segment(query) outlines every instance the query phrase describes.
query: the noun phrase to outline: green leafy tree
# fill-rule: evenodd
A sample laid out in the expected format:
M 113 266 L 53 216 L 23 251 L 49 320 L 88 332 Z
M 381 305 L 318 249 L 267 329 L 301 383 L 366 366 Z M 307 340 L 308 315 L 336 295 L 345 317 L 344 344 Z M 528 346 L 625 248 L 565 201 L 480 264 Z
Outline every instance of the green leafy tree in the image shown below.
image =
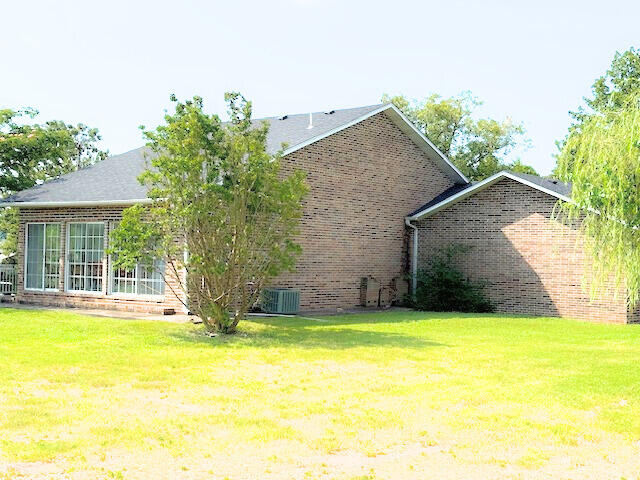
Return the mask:
M 557 172 L 562 180 L 572 182 L 571 203 L 559 203 L 556 217 L 570 225 L 578 224 L 585 235 L 586 246 L 594 263 L 590 280 L 592 297 L 596 296 L 600 288 L 613 279 L 618 289 L 627 288 L 629 305 L 636 308 L 640 297 L 640 88 L 635 94 L 625 93 L 625 102 L 611 102 L 609 107 L 599 107 L 599 111 L 583 119 L 579 129 L 574 129 L 565 141 L 558 159 Z
M 508 170 L 512 172 L 529 174 L 534 175 L 538 175 L 534 168 L 530 166 L 523 163 L 518 159 L 513 162 L 508 166 Z
M 43 124 L 28 123 L 37 116 L 38 112 L 32 109 L 15 110 L 7 109 L 0 109 L 0 197 L 4 197 L 99 161 L 106 157 L 107 153 L 100 150 L 96 144 L 101 138 L 97 129 L 80 124 L 74 126 L 60 121 L 50 121 Z M 0 214 L 0 229 L 4 237 L 0 245 L 3 254 L 10 256 L 17 250 L 17 213 L 11 209 L 4 209 Z
M 582 138 L 582 128 L 594 118 L 610 114 L 611 111 L 620 109 L 628 105 L 630 97 L 633 97 L 640 88 L 640 50 L 632 48 L 624 52 L 616 52 L 609 69 L 592 84 L 592 98 L 584 98 L 585 103 L 576 110 L 569 113 L 573 121 L 565 138 L 557 143 L 560 154 L 565 164 L 564 171 L 568 171 L 566 163 L 571 161 L 573 157 L 572 149 L 566 146 L 576 144 L 574 137 Z M 559 162 L 553 172 L 553 176 L 561 176 Z
M 150 159 L 152 167 L 141 176 L 140 181 L 149 187 L 150 205 L 132 207 L 124 211 L 122 221 L 112 234 L 110 251 L 115 257 L 115 264 L 130 269 L 138 263 L 151 264 L 155 258 L 164 258 L 191 311 L 200 317 L 208 330 L 213 332 L 234 333 L 238 324 L 257 300 L 261 289 L 269 280 L 285 270 L 292 269 L 301 250 L 294 240 L 302 213 L 301 202 L 307 190 L 302 172 L 297 171 L 285 176 L 280 167 L 280 155 L 271 155 L 266 151 L 267 123 L 256 125 L 251 123 L 251 103 L 235 92 L 225 96 L 229 106 L 230 122 L 224 125 L 217 116 L 203 113 L 203 99 L 196 97 L 183 103 L 171 97 L 175 105 L 175 113 L 165 115 L 165 123 L 152 131 L 144 131 L 148 144 L 156 155 Z
M 639 115 L 640 87 L 640 50 L 633 47 L 624 52 L 616 52 L 609 69 L 592 84 L 592 97 L 584 99 L 585 104 L 569 115 L 574 119 L 566 137 L 558 143 L 560 149 L 554 174 L 563 180 L 572 183 L 572 203 L 558 205 L 557 218 L 571 225 L 578 224 L 585 234 L 587 247 L 594 263 L 589 280 L 592 298 L 608 282 L 613 279 L 618 291 L 626 288 L 630 307 L 636 307 L 640 298 L 640 272 L 636 263 L 640 255 L 639 219 L 640 205 Z
M 599 113 L 605 113 L 610 110 L 626 107 L 629 96 L 634 96 L 640 88 L 640 50 L 632 48 L 622 53 L 616 52 L 609 69 L 593 83 L 592 88 L 593 97 L 584 99 L 586 105 L 570 113 L 578 125 L 586 121 L 593 115 Z
M 515 124 L 509 120 L 501 121 L 490 119 L 474 120 L 473 115 L 474 111 L 481 103 L 467 91 L 458 97 L 444 98 L 438 95 L 432 95 L 421 101 L 410 101 L 405 97 L 384 95 L 382 101 L 391 102 L 407 115 L 407 116 L 443 154 L 448 157 L 470 180 L 480 180 L 506 169 L 522 169 L 524 166 L 519 160 L 512 164 L 506 163 L 506 155 L 523 142 L 524 129 L 521 125 Z M 527 167 L 527 173 L 536 173 L 532 167 Z

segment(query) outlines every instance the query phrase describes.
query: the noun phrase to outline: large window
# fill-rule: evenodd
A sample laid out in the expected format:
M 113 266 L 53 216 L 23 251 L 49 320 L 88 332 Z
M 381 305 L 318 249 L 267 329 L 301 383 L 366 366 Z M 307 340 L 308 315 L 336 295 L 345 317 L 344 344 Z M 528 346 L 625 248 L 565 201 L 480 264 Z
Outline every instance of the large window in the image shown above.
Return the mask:
M 111 293 L 119 293 L 141 295 L 164 295 L 164 282 L 162 274 L 164 273 L 164 262 L 160 260 L 156 260 L 153 265 L 137 265 L 135 269 L 129 270 L 122 268 L 113 268 L 111 276 L 112 280 L 111 285 Z
M 104 223 L 69 223 L 68 228 L 67 257 L 67 291 L 98 292 L 102 291 L 104 236 Z
M 26 225 L 25 289 L 33 290 L 57 290 L 59 285 L 60 275 L 60 225 L 51 223 L 34 223 Z

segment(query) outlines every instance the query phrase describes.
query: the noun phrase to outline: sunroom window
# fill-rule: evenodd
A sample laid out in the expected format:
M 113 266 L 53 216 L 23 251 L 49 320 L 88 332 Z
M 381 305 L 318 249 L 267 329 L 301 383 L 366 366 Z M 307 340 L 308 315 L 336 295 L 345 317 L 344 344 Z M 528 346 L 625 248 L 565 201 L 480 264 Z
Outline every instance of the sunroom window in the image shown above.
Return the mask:
M 111 293 L 118 293 L 140 295 L 164 295 L 164 282 L 162 274 L 164 271 L 164 262 L 161 260 L 157 260 L 151 265 L 138 265 L 133 269 L 129 270 L 122 268 L 112 268 L 112 276 Z
M 60 277 L 60 225 L 52 223 L 35 223 L 26 225 L 26 250 L 25 273 L 25 288 L 32 290 L 54 290 L 58 289 Z
M 67 280 L 67 291 L 100 292 L 102 287 L 104 244 L 104 223 L 69 223 L 68 228 L 67 265 L 68 269 Z

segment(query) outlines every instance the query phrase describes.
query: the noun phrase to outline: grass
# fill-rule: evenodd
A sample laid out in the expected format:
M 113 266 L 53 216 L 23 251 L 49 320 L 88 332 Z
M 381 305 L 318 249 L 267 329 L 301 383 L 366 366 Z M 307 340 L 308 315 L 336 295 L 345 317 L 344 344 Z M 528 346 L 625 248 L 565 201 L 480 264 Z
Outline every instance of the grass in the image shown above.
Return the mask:
M 625 455 L 636 456 L 640 432 L 640 327 L 591 324 L 559 319 L 396 312 L 328 317 L 325 322 L 286 318 L 259 319 L 242 323 L 238 336 L 207 338 L 199 326 L 86 317 L 67 312 L 0 309 L 0 479 L 26 465 L 40 465 L 45 474 L 54 466 L 95 478 L 141 478 L 174 470 L 178 478 L 363 478 L 419 477 L 435 464 L 481 472 L 479 479 L 505 467 L 524 472 L 554 467 L 556 460 L 571 455 L 577 469 L 597 459 L 624 467 Z M 400 456 L 402 467 L 392 466 Z

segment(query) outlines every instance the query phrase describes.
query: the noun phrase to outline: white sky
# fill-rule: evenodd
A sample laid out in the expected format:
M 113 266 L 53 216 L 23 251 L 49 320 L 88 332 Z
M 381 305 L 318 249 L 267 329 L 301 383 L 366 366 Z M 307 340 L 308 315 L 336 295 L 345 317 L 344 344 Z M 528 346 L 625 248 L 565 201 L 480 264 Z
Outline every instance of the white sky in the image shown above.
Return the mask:
M 154 126 L 161 122 L 170 92 L 184 98 L 197 94 L 203 97 L 208 112 L 224 113 L 223 92 L 236 89 L 254 102 L 254 116 L 300 113 L 378 103 L 384 92 L 421 98 L 433 92 L 448 96 L 468 89 L 485 102 L 479 114 L 523 122 L 533 146 L 517 155 L 544 174 L 554 167 L 555 141 L 563 137 L 569 123 L 568 110 L 576 108 L 596 77 L 605 72 L 616 50 L 623 51 L 633 45 L 640 46 L 640 1 L 490 1 L 356 1 L 340 0 L 200 1 L 3 1 L 0 6 L 3 57 L 0 66 L 0 107 L 34 107 L 41 111 L 39 122 L 54 118 L 98 127 L 103 135 L 103 147 L 115 154 L 143 145 L 138 125 Z

